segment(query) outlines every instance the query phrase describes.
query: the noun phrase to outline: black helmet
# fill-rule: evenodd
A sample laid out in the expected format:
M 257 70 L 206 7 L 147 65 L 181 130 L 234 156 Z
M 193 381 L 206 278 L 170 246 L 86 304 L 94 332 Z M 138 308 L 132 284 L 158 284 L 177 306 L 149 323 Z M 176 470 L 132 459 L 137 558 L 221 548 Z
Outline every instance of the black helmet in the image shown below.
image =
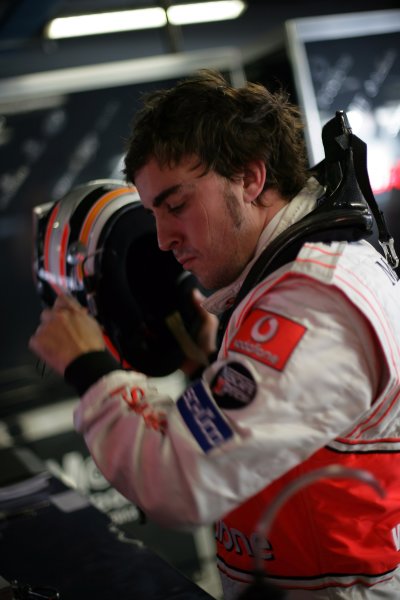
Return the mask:
M 44 204 L 34 208 L 34 277 L 39 294 L 45 306 L 51 306 L 59 292 L 69 293 L 85 306 L 102 326 L 106 342 L 112 353 L 120 359 L 123 365 L 156 377 L 167 375 L 180 367 L 185 356 L 194 356 L 196 349 L 193 339 L 198 323 L 197 312 L 192 300 L 192 292 L 197 283 L 194 277 L 182 269 L 171 253 L 162 251 L 158 248 L 155 224 L 152 216 L 146 212 L 141 203 L 136 188 L 115 180 L 95 180 L 76 187 L 57 202 Z

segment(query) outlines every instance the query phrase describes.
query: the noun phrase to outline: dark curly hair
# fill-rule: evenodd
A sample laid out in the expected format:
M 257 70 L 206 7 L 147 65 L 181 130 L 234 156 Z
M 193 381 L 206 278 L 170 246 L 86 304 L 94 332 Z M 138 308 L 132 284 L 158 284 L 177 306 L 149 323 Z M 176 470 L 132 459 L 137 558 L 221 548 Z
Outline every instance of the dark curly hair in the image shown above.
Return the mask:
M 177 165 L 185 156 L 196 155 L 206 171 L 211 170 L 228 179 L 232 179 L 242 171 L 244 166 L 253 160 L 260 159 L 265 162 L 267 174 L 264 189 L 275 188 L 287 199 L 292 198 L 303 186 L 308 176 L 306 154 L 303 136 L 303 127 L 298 108 L 289 102 L 287 93 L 280 91 L 271 94 L 263 85 L 248 83 L 240 88 L 231 87 L 220 73 L 211 70 L 203 69 L 169 89 L 155 91 L 143 96 L 143 107 L 136 113 L 132 125 L 132 133 L 128 141 L 124 172 L 128 180 L 134 182 L 137 171 L 153 157 L 162 165 Z

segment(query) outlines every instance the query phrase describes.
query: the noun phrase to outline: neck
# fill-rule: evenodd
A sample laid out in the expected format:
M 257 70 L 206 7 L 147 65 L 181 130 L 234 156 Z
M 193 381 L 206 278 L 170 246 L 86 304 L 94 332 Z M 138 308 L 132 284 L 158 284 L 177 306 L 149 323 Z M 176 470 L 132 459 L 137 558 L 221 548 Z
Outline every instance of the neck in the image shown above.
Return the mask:
M 262 229 L 264 229 L 278 212 L 284 207 L 288 204 L 289 200 L 281 195 L 276 189 L 271 188 L 262 193 L 258 201 L 257 206 L 259 208 L 262 215 L 262 221 L 263 225 Z

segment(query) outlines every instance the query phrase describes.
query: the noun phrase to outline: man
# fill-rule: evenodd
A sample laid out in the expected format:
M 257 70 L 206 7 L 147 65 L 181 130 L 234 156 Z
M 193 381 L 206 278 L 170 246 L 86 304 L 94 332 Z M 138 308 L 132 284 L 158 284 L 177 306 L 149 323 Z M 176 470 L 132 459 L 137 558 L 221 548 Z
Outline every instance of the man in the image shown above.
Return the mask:
M 330 464 L 369 470 L 387 492 L 382 500 L 369 486 L 348 478 L 326 479 L 301 490 L 283 506 L 266 538 L 258 541 L 266 574 L 275 585 L 288 591 L 292 599 L 397 598 L 400 593 L 397 571 L 400 548 L 400 434 L 398 424 L 400 389 L 400 285 L 387 263 L 366 241 L 342 242 L 305 242 L 297 256 L 254 285 L 232 313 L 216 359 L 177 401 L 158 393 L 141 373 L 121 370 L 105 352 L 101 329 L 72 298 L 59 297 L 53 309 L 43 311 L 41 324 L 29 344 L 38 355 L 76 387 L 82 398 L 75 414 L 75 426 L 84 436 L 91 453 L 107 480 L 155 520 L 172 527 L 189 527 L 216 522 L 217 558 L 226 599 L 236 598 L 252 579 L 257 524 L 277 494 L 300 476 Z M 239 89 L 231 88 L 220 75 L 206 70 L 168 90 L 152 93 L 136 116 L 126 158 L 126 175 L 136 186 L 144 205 L 155 217 L 160 249 L 173 252 L 177 260 L 213 292 L 204 303 L 206 310 L 219 316 L 231 307 L 247 275 L 264 248 L 314 210 L 325 190 L 307 172 L 300 117 L 283 93 L 272 94 L 260 85 L 249 84 Z M 212 353 L 211 319 L 203 315 L 202 348 Z

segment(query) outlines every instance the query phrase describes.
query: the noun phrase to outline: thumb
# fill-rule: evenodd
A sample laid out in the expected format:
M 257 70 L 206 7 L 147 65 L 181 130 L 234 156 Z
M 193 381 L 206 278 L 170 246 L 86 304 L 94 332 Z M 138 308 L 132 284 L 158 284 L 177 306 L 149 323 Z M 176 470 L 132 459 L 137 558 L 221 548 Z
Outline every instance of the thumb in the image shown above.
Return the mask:
M 200 290 L 200 289 L 195 287 L 192 291 L 192 299 L 195 306 L 197 310 L 200 314 L 205 316 L 209 314 L 203 306 L 203 302 L 204 302 L 206 298 Z
M 87 309 L 83 307 L 76 299 L 69 295 L 65 294 L 59 294 L 54 304 L 54 309 L 65 309 L 82 312 L 87 312 Z

